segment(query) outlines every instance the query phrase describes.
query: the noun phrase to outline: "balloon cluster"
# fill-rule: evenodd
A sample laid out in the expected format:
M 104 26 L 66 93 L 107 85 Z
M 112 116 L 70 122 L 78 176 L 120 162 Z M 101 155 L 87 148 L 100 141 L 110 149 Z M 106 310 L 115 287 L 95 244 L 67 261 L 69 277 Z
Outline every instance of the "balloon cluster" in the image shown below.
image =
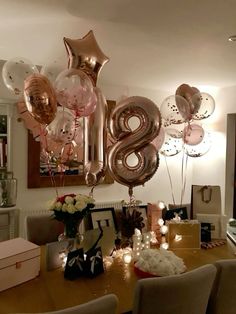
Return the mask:
M 105 164 L 105 150 L 106 124 L 107 106 L 106 101 L 99 89 L 95 87 L 97 77 L 102 67 L 109 59 L 103 54 L 98 45 L 92 31 L 90 31 L 86 36 L 81 39 L 75 40 L 64 38 L 64 42 L 68 53 L 69 64 L 68 69 L 63 70 L 56 77 L 48 67 L 44 67 L 39 71 L 38 67 L 32 64 L 32 62 L 23 58 L 15 58 L 5 62 L 2 71 L 3 80 L 7 88 L 16 95 L 19 96 L 18 106 L 18 110 L 25 123 L 26 128 L 30 130 L 35 140 L 40 141 L 43 160 L 47 160 L 49 166 L 51 160 L 56 161 L 58 168 L 65 169 L 67 164 L 71 161 L 78 160 L 78 152 L 84 140 L 90 141 L 85 143 L 91 153 L 87 154 L 85 167 L 87 172 L 94 171 L 95 164 L 99 163 L 100 168 L 94 172 L 95 178 L 92 184 L 97 184 L 101 177 L 98 172 L 104 172 Z M 96 138 L 93 142 L 92 137 L 83 138 L 83 125 L 91 124 L 91 130 L 96 125 L 103 137 L 103 139 Z M 81 122 L 81 118 L 84 118 L 85 122 Z M 102 106 L 103 112 L 100 111 Z
M 104 55 L 97 43 L 92 30 L 81 39 L 74 39 L 63 38 L 68 55 L 68 67 L 56 76 L 52 72 L 49 67 L 43 67 L 39 73 L 38 68 L 29 61 L 22 58 L 16 58 L 8 61 L 4 64 L 2 73 L 4 82 L 10 91 L 23 98 L 18 101 L 18 110 L 27 127 L 32 132 L 34 139 L 41 142 L 43 160 L 53 159 L 62 168 L 71 160 L 75 160 L 78 156 L 78 148 L 83 144 L 83 162 L 86 184 L 93 187 L 103 181 L 107 167 L 114 180 L 129 187 L 130 200 L 133 195 L 133 187 L 143 184 L 153 176 L 159 165 L 158 149 L 161 145 L 156 138 L 161 130 L 161 116 L 158 107 L 150 100 L 144 97 L 129 97 L 119 102 L 112 112 L 109 118 L 106 100 L 101 91 L 96 85 L 99 72 L 109 59 Z M 130 121 L 134 116 L 139 120 L 139 126 L 134 129 L 130 126 Z M 131 165 L 129 159 L 133 156 L 137 158 L 136 163 Z M 80 121 L 81 116 L 83 120 L 83 126 Z
M 204 130 L 202 126 L 196 123 L 196 121 L 206 119 L 214 112 L 215 106 L 215 102 L 212 96 L 206 93 L 201 93 L 196 87 L 192 87 L 186 84 L 182 84 L 177 89 L 175 94 L 166 98 L 162 103 L 160 109 L 164 121 L 164 125 L 159 135 L 155 140 L 156 146 L 161 147 L 160 152 L 165 156 L 172 156 L 176 155 L 182 151 L 191 157 L 200 157 L 209 151 L 211 143 L 210 138 L 210 133 Z

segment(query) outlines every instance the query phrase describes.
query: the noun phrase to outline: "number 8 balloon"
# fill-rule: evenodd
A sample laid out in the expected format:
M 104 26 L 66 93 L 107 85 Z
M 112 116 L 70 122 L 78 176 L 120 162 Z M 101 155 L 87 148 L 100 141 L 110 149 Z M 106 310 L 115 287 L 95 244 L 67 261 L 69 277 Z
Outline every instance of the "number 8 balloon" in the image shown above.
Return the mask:
M 133 187 L 140 185 L 142 185 L 152 177 L 156 171 L 159 165 L 159 158 L 157 150 L 153 144 L 151 143 L 158 134 L 161 126 L 161 115 L 157 106 L 150 100 L 144 97 L 136 96 L 127 98 L 118 103 L 111 114 L 108 126 L 111 134 L 116 143 L 111 147 L 108 153 L 108 167 L 111 175 L 117 182 L 129 187 L 129 192 L 130 198 L 133 194 Z M 129 119 L 136 116 L 139 120 L 139 126 L 134 130 L 132 130 L 129 124 Z M 138 161 L 134 166 L 128 165 L 128 158 L 133 152 L 136 156 Z

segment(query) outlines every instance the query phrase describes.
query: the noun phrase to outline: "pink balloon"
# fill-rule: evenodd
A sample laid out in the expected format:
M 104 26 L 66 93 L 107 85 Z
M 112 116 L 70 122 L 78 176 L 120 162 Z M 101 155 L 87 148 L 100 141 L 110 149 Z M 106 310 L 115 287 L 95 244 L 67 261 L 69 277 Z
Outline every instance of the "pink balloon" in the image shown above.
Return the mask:
M 195 145 L 200 144 L 204 137 L 204 130 L 200 125 L 194 124 L 189 124 L 184 128 L 183 133 L 183 140 L 185 144 L 191 145 Z
M 160 151 L 160 149 L 162 146 L 164 142 L 165 136 L 165 131 L 163 127 L 161 127 L 158 135 L 152 142 L 152 143 L 158 151 L 159 149 Z
M 193 146 L 194 145 L 189 145 L 185 144 L 184 147 L 185 152 L 188 156 L 193 157 L 200 157 L 204 155 L 210 150 L 212 142 L 211 139 L 211 135 L 209 131 L 205 131 L 203 140 L 198 144 Z

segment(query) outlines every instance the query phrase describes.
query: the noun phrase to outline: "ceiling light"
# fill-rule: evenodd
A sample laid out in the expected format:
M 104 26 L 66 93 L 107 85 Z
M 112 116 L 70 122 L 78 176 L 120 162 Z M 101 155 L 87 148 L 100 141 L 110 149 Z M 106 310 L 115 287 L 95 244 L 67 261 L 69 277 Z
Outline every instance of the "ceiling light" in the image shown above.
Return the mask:
M 231 41 L 236 41 L 236 35 L 233 35 L 229 37 L 228 40 Z

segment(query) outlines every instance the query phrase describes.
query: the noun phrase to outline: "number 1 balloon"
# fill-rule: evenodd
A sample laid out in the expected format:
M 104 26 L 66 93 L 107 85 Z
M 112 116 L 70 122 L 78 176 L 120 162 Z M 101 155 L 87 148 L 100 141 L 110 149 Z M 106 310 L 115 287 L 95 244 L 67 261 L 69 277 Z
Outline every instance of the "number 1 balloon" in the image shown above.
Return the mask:
M 88 186 L 94 186 L 102 182 L 105 176 L 106 164 L 106 155 L 107 133 L 107 105 L 106 100 L 99 88 L 94 88 L 97 96 L 97 103 L 96 108 L 94 113 L 84 119 L 84 141 L 87 145 L 84 145 L 84 165 L 85 179 Z

